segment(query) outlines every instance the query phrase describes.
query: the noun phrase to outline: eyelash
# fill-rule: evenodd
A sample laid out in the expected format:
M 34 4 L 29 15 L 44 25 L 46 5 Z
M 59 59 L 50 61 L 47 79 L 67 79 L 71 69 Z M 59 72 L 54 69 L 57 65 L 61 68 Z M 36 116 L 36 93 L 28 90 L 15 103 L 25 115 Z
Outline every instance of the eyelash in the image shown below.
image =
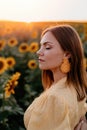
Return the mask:
M 46 47 L 47 50 L 51 49 L 51 47 Z
M 45 46 L 46 51 L 47 50 L 51 49 L 51 47 L 49 46 Z M 41 45 L 40 48 L 41 50 Z

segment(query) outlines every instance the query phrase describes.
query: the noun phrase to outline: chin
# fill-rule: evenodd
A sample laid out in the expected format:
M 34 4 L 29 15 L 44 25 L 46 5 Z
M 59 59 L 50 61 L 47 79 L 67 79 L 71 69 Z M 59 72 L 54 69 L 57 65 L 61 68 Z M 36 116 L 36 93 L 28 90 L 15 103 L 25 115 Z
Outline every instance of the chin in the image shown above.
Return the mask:
M 42 67 L 38 67 L 42 70 L 48 70 Z
M 42 70 L 51 70 L 52 68 L 50 66 L 44 65 L 39 64 L 39 68 Z
M 41 69 L 39 70 L 51 70 L 48 68 L 38 67 Z

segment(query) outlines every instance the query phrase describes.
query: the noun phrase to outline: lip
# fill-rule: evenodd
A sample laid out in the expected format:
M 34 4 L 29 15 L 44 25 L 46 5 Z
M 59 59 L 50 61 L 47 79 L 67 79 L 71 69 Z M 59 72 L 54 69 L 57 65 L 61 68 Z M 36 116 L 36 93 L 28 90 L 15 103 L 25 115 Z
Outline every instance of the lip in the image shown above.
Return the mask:
M 44 60 L 39 58 L 38 61 L 40 62 L 44 62 Z

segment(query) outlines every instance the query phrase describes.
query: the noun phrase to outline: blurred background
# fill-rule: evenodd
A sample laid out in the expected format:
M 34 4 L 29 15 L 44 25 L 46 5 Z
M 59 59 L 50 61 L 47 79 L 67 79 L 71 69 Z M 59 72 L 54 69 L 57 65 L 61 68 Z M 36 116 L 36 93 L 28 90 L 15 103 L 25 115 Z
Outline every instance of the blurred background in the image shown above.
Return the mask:
M 43 90 L 43 89 L 41 81 L 41 72 L 38 66 L 36 51 L 39 49 L 39 44 L 41 32 L 46 28 L 54 25 L 65 24 L 69 24 L 74 27 L 79 34 L 80 37 L 82 41 L 84 52 L 84 66 L 87 71 L 87 13 L 86 0 L 24 0 L 20 1 L 16 0 L 0 0 L 0 130 L 25 130 L 23 119 L 23 117 L 24 113 L 27 108 L 37 96 L 39 96 Z

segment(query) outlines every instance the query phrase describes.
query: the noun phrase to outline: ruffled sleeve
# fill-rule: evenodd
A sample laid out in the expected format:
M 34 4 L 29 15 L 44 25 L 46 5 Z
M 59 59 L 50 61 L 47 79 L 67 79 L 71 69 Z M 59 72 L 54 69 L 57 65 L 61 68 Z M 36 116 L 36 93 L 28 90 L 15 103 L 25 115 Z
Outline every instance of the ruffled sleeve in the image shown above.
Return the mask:
M 42 95 L 34 101 L 31 105 L 27 110 L 25 113 L 24 118 L 25 125 L 27 129 L 28 130 L 71 130 L 69 122 L 68 109 L 67 105 L 65 101 L 62 97 L 60 97 L 53 95 L 49 94 L 49 95 L 44 94 Z

